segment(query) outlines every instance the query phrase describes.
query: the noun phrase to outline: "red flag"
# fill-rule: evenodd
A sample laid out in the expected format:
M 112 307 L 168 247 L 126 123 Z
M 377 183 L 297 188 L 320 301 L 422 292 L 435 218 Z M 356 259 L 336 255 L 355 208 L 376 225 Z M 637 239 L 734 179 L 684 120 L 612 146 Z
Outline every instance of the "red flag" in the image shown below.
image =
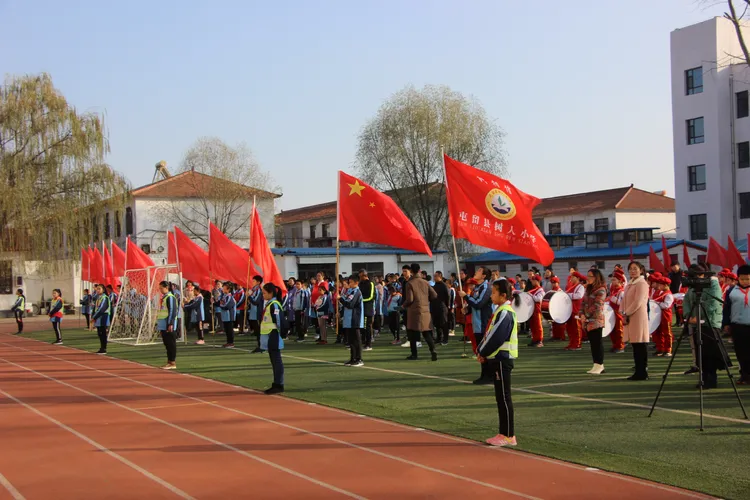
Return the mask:
M 126 251 L 126 263 L 127 265 L 126 270 L 135 269 L 141 269 L 155 265 L 152 259 L 135 244 L 128 237 Z
M 444 154 L 446 178 L 446 188 L 451 229 L 454 237 L 465 239 L 475 244 L 527 258 L 546 266 L 550 265 L 554 260 L 554 253 L 547 241 L 532 219 L 532 210 L 541 200 L 517 189 L 514 185 L 503 179 L 452 159 Z
M 687 246 L 683 240 L 683 261 L 687 269 L 690 266 L 691 264 Z
M 112 259 L 106 244 L 103 244 L 104 275 L 104 284 L 109 285 L 115 285 L 114 279 L 114 275 L 113 264 Z
M 207 252 L 194 242 L 182 231 L 175 226 L 175 248 L 179 255 L 180 261 L 180 266 L 182 269 L 184 278 L 198 284 L 202 289 L 211 290 L 212 282 L 210 278 L 209 265 L 209 257 Z
M 664 268 L 668 271 L 672 264 L 672 260 L 668 249 L 665 237 L 662 235 L 661 239 L 662 247 L 662 256 Z
M 652 245 L 650 245 L 649 250 L 649 267 L 655 271 L 657 271 L 664 275 L 668 274 L 665 267 L 659 259 L 655 251 L 654 250 Z
M 726 261 L 727 261 L 725 249 L 712 237 L 710 237 L 709 242 L 708 249 L 706 257 L 706 262 L 709 264 L 713 264 L 723 268 L 726 267 Z
M 89 270 L 89 254 L 87 249 L 81 249 L 81 281 L 87 282 L 90 281 Z
M 738 249 L 730 236 L 728 236 L 728 245 L 726 253 L 726 263 L 727 267 L 731 268 L 736 265 L 737 266 L 741 266 L 746 264 L 745 260 L 741 253 Z
M 281 289 L 282 294 L 286 294 L 286 287 L 282 276 L 278 269 L 269 244 L 264 233 L 261 220 L 257 208 L 254 207 L 251 225 L 252 227 L 250 239 L 250 255 L 256 264 L 260 266 L 264 281 L 272 283 Z
M 97 247 L 96 246 L 93 250 L 90 261 L 90 274 L 91 282 L 96 284 L 100 284 L 104 283 L 104 279 L 103 260 L 102 256 Z
M 124 277 L 126 265 L 126 257 L 125 253 L 118 245 L 112 244 L 112 252 L 113 266 L 114 276 L 118 278 Z
M 257 270 L 250 264 L 250 258 L 249 253 L 234 243 L 212 223 L 209 223 L 210 227 L 208 258 L 210 274 L 216 279 L 229 281 L 247 287 L 248 285 L 248 268 L 250 271 L 250 279 L 254 275 L 259 274 Z
M 432 255 L 431 250 L 420 233 L 411 221 L 391 198 L 366 184 L 354 177 L 339 171 L 338 217 L 339 239 L 343 241 L 355 241 L 386 245 Z
M 168 241 L 168 245 L 167 264 L 178 264 L 178 254 L 174 235 L 171 231 L 167 231 Z

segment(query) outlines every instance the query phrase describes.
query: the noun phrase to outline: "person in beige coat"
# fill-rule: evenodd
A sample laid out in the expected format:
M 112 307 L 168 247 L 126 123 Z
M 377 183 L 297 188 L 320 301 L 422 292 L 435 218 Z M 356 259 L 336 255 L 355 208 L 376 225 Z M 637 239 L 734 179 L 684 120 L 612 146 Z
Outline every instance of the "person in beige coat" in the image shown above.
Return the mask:
M 620 308 L 623 318 L 623 335 L 624 341 L 629 342 L 632 347 L 635 364 L 635 373 L 627 380 L 648 380 L 647 368 L 648 356 L 647 345 L 649 341 L 648 309 L 649 291 L 649 286 L 645 279 L 645 267 L 637 262 L 632 262 L 627 266 L 630 279 L 624 293 Z
M 406 283 L 404 289 L 404 302 L 403 306 L 406 311 L 407 325 L 407 334 L 412 354 L 406 359 L 411 360 L 418 359 L 417 343 L 421 334 L 427 343 L 432 357 L 432 361 L 436 361 L 437 357 L 434 340 L 432 334 L 432 323 L 429 306 L 431 301 L 437 299 L 437 294 L 427 281 L 420 277 L 420 265 L 413 262 L 410 273 L 411 277 Z

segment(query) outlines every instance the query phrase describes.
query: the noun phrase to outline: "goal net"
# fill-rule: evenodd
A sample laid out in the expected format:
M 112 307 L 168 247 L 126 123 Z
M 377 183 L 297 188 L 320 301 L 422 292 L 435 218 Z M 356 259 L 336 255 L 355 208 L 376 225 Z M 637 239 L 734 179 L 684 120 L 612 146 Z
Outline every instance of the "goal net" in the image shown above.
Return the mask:
M 155 266 L 142 269 L 135 269 L 127 270 L 122 280 L 122 285 L 111 323 L 108 336 L 108 341 L 134 345 L 146 345 L 162 342 L 157 327 L 157 314 L 160 306 L 161 296 L 160 285 L 162 281 L 172 282 L 178 284 L 180 293 L 177 302 L 177 306 L 180 313 L 182 309 L 182 277 L 174 266 Z M 186 340 L 183 321 L 178 321 L 178 339 Z M 178 314 L 179 319 L 183 314 Z

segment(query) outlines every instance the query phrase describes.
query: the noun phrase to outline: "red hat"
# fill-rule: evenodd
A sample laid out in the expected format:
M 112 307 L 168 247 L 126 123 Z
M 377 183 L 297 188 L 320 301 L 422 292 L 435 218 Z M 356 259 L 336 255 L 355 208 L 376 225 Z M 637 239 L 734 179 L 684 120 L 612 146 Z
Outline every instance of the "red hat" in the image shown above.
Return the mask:
M 659 281 L 659 283 L 667 285 L 670 285 L 671 283 L 671 279 L 667 277 L 662 277 Z
M 550 278 L 550 282 L 553 283 L 559 284 L 560 283 L 559 278 L 555 276 L 555 277 Z
M 586 281 L 587 277 L 581 273 L 577 271 L 571 274 L 572 277 L 576 277 L 579 281 Z
M 514 285 L 516 284 L 516 280 L 513 278 L 509 277 L 508 276 L 507 281 L 510 283 Z
M 618 270 L 617 270 L 613 273 L 613 277 L 614 277 L 620 281 L 625 281 L 625 275 L 622 271 Z
M 719 274 L 722 275 L 726 275 L 731 274 L 731 269 L 727 268 L 723 268 L 720 272 Z
M 537 281 L 541 281 L 542 279 L 541 275 L 537 274 L 535 274 L 530 278 Z
M 657 271 L 649 275 L 648 280 L 649 281 L 656 282 L 658 283 L 662 277 L 661 273 Z
M 727 274 L 726 277 L 732 280 L 738 280 L 738 276 L 731 272 Z

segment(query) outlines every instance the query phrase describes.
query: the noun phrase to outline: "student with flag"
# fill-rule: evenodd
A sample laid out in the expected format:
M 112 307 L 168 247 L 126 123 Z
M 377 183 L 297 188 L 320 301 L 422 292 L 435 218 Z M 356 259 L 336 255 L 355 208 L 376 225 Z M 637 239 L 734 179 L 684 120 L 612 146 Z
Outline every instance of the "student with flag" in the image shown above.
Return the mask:
M 281 294 L 281 289 L 272 283 L 268 282 L 262 288 L 262 295 L 264 302 L 262 310 L 262 318 L 259 325 L 259 348 L 263 351 L 268 351 L 273 371 L 273 382 L 271 387 L 263 392 L 268 395 L 284 393 L 284 369 L 281 351 L 285 347 L 281 335 L 283 310 L 280 302 Z
M 22 289 L 18 288 L 16 294 L 16 300 L 11 310 L 14 314 L 15 320 L 17 324 L 17 334 L 21 334 L 23 331 L 23 318 L 25 313 L 26 303 L 26 299 Z M 88 327 L 88 316 L 87 318 L 87 329 Z
M 251 353 L 261 353 L 264 351 L 260 346 L 260 322 L 262 319 L 264 312 L 263 306 L 264 302 L 261 286 L 263 282 L 263 278 L 257 274 L 251 280 L 252 288 L 248 300 L 249 304 L 248 315 L 249 328 L 251 335 L 258 337 L 258 345 Z
M 103 285 L 97 285 L 96 289 L 97 293 L 97 300 L 94 305 L 93 314 L 92 319 L 97 330 L 97 334 L 100 342 L 100 348 L 97 354 L 107 354 L 108 329 L 111 323 L 112 309 L 110 295 L 106 294 Z
M 179 307 L 177 300 L 171 291 L 169 282 L 165 281 L 161 281 L 159 285 L 160 291 L 162 295 L 157 313 L 157 328 L 160 333 L 167 352 L 167 364 L 161 368 L 167 370 L 172 370 L 176 369 L 177 340 L 176 326 L 177 314 Z
M 491 277 L 491 270 L 486 267 L 478 267 L 474 276 L 474 280 L 478 283 L 470 296 L 463 291 L 459 292 L 471 311 L 472 325 L 472 329 L 475 336 L 477 344 L 481 344 L 485 332 L 490 319 L 493 313 L 492 308 L 490 281 Z M 486 364 L 481 364 L 482 370 L 479 378 L 472 383 L 480 385 L 492 384 L 492 374 L 487 369 Z
M 365 365 L 362 359 L 362 346 L 360 330 L 364 327 L 365 323 L 362 296 L 359 286 L 360 280 L 358 275 L 354 274 L 348 280 L 349 288 L 343 291 L 340 300 L 343 307 L 343 326 L 344 332 L 350 347 L 350 360 L 344 365 L 357 367 Z

